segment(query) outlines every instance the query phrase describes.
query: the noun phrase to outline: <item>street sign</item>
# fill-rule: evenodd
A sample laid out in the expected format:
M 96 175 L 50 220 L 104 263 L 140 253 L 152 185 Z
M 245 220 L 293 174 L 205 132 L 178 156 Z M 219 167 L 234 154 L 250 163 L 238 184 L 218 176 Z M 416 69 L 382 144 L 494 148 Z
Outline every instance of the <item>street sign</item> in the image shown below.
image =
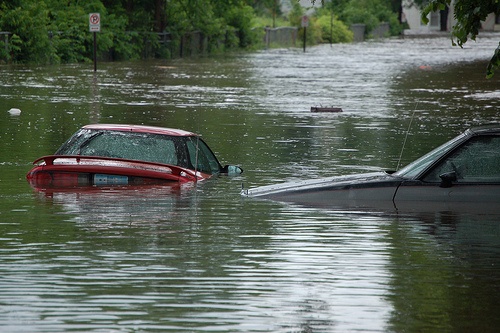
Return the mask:
M 89 15 L 89 31 L 92 32 L 100 32 L 100 14 L 98 13 L 92 13 L 90 14 Z
M 89 16 L 89 31 L 94 33 L 93 34 L 93 49 L 94 67 L 94 71 L 97 71 L 97 42 L 96 33 L 101 31 L 100 30 L 100 14 L 98 13 L 90 13 Z
M 309 23 L 309 19 L 308 16 L 304 15 L 303 17 L 302 15 L 301 26 L 301 27 L 306 28 L 304 27 L 308 27 Z

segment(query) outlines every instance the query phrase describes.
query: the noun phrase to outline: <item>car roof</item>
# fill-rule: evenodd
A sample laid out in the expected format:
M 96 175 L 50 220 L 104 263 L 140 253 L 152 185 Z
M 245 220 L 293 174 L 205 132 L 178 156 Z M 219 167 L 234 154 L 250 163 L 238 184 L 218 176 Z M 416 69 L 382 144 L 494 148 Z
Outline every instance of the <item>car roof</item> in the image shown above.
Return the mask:
M 198 136 L 197 134 L 187 131 L 179 129 L 168 128 L 152 126 L 137 125 L 119 124 L 92 124 L 81 127 L 85 129 L 100 130 L 107 130 L 128 132 L 151 133 L 156 134 L 160 134 L 172 136 Z
M 476 127 L 471 128 L 465 133 L 469 132 L 473 134 L 495 134 L 500 133 L 500 124 L 487 124 L 487 125 Z

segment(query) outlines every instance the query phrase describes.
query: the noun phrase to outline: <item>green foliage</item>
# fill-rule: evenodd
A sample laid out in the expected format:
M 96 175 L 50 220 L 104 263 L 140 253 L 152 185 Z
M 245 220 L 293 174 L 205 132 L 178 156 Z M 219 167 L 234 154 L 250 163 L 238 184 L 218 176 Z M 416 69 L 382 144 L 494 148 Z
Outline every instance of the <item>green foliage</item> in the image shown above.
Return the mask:
M 453 34 L 458 45 L 461 46 L 466 43 L 469 37 L 474 41 L 481 27 L 481 21 L 484 21 L 490 13 L 498 13 L 500 10 L 500 4 L 498 1 L 486 0 L 457 0 L 454 4 L 454 14 L 457 21 L 453 28 Z M 443 10 L 445 7 L 450 5 L 450 0 L 431 0 L 424 8 L 422 12 L 422 20 L 424 23 L 428 23 L 428 14 L 435 11 Z
M 279 6 L 280 2 L 279 0 L 254 0 L 248 2 L 252 4 L 252 5 L 257 15 L 262 16 L 269 16 L 267 17 L 279 16 L 282 14 Z
M 14 34 L 11 38 L 10 43 L 9 41 L 9 46 L 11 53 L 12 56 L 21 52 L 23 43 L 20 37 L 16 34 Z
M 495 51 L 494 50 L 494 54 L 489 63 L 487 67 L 487 71 L 486 76 L 488 79 L 493 77 L 495 71 L 499 69 L 500 67 L 500 41 L 499 44 Z
M 310 44 L 315 44 L 320 43 L 322 39 L 320 27 L 314 23 L 316 23 L 314 18 L 309 17 L 309 25 L 306 30 L 300 28 L 298 36 L 299 40 L 303 40 L 304 36 L 304 30 L 306 33 L 306 41 Z M 288 19 L 291 25 L 296 27 L 301 27 L 302 23 L 302 18 L 305 14 L 303 9 L 298 3 L 292 3 L 292 9 L 288 16 Z
M 15 42 L 10 49 L 11 58 L 21 62 L 36 62 L 47 63 L 54 56 L 55 51 L 50 42 L 46 27 L 48 24 L 48 11 L 44 2 L 30 1 L 20 1 L 20 7 L 10 8 L 3 3 L 0 12 L 0 24 L 1 30 L 10 32 L 16 35 Z
M 391 36 L 395 36 L 400 35 L 403 29 L 403 27 L 399 21 L 397 14 L 390 10 L 384 10 L 379 13 L 378 18 L 380 22 L 385 22 L 389 23 L 390 30 L 390 34 Z
M 238 40 L 238 47 L 248 47 L 257 40 L 256 39 L 255 35 L 252 31 L 252 20 L 254 16 L 254 13 L 252 8 L 248 6 L 243 6 L 241 7 L 233 7 L 228 10 L 225 15 L 227 23 L 230 27 L 234 28 L 236 32 Z
M 292 10 L 286 19 L 279 10 L 280 0 L 82 0 L 0 0 L 0 31 L 10 31 L 8 44 L 0 50 L 0 60 L 25 63 L 48 63 L 91 62 L 93 57 L 93 34 L 88 31 L 88 13 L 101 13 L 101 30 L 97 35 L 98 58 L 116 60 L 135 59 L 152 56 L 157 57 L 168 57 L 180 54 L 180 46 L 189 44 L 194 41 L 191 53 L 208 52 L 223 52 L 229 49 L 244 48 L 250 49 L 263 44 L 263 26 L 301 26 L 301 18 L 304 12 L 298 1 L 292 1 Z M 332 0 L 322 2 L 328 14 L 319 12 L 316 18 L 311 16 L 307 41 L 315 43 L 328 41 L 345 42 L 351 40 L 352 34 L 341 21 L 347 24 L 362 22 L 372 27 L 382 20 L 392 22 L 394 17 L 390 11 L 390 5 L 380 6 L 381 0 L 358 0 L 364 2 L 360 6 L 357 0 Z M 330 36 L 330 15 L 332 9 L 336 15 L 332 36 Z M 256 12 L 266 17 L 256 20 Z M 194 31 L 197 35 L 195 41 L 192 35 Z
M 251 24 L 253 28 L 260 27 L 258 28 L 271 27 L 273 26 L 273 18 L 269 16 L 256 16 L 252 18 L 252 20 Z M 281 27 L 290 26 L 290 22 L 286 18 L 282 17 L 277 17 L 275 21 L 276 25 L 277 26 Z
M 53 62 L 77 62 L 84 61 L 88 55 L 85 45 L 87 36 L 85 32 L 86 15 L 80 7 L 74 6 L 67 8 L 55 8 L 48 14 L 51 18 L 51 22 L 47 27 L 50 39 L 53 46 L 56 51 L 56 55 L 53 60 Z
M 334 43 L 347 43 L 353 41 L 353 32 L 342 22 L 335 17 L 332 19 L 331 15 L 325 14 L 317 17 L 316 23 L 319 28 L 321 32 L 321 40 L 318 42 L 327 43 L 325 42 Z
M 304 16 L 304 11 L 302 7 L 300 6 L 298 2 L 292 2 L 292 9 L 288 16 L 288 19 L 291 24 L 291 26 L 296 26 L 300 27 L 301 25 L 301 21 L 303 14 Z
M 452 34 L 453 38 L 452 43 L 461 47 L 470 39 L 475 40 L 481 28 L 481 21 L 484 21 L 489 14 L 494 13 L 498 15 L 500 12 L 500 1 L 496 0 L 456 0 L 454 3 L 454 14 L 456 22 L 452 30 Z M 429 21 L 427 17 L 432 12 L 443 10 L 446 6 L 450 6 L 451 0 L 431 0 L 426 4 L 422 4 L 423 8 L 421 18 L 426 25 Z M 487 69 L 487 78 L 491 78 L 495 70 L 499 68 L 500 62 L 498 54 L 500 49 L 497 47 Z
M 392 11 L 390 4 L 382 0 L 350 0 L 349 2 L 343 4 L 344 8 L 338 17 L 349 25 L 359 23 L 366 25 L 366 33 L 368 34 L 381 24 L 380 23 L 385 22 L 389 23 L 392 35 L 396 35 L 400 33 L 401 29 L 396 13 Z
M 10 31 L 7 53 L 4 47 L 0 52 L 2 59 L 15 62 L 55 63 L 91 61 L 93 56 L 93 36 L 88 29 L 88 13 L 98 12 L 101 16 L 101 30 L 97 35 L 98 54 L 101 58 L 118 60 L 144 57 L 144 49 L 151 50 L 153 55 L 167 56 L 171 53 L 154 32 L 170 32 L 173 41 L 167 46 L 171 49 L 179 45 L 180 38 L 189 32 L 198 31 L 206 42 L 208 51 L 222 51 L 224 46 L 228 48 L 249 47 L 258 37 L 252 29 L 253 9 L 243 0 L 178 0 L 174 1 L 160 0 L 156 1 L 144 0 L 127 1 L 113 0 L 62 1 L 57 0 L 14 0 L 0 2 L 0 31 Z
M 365 24 L 366 28 L 366 32 L 368 33 L 374 29 L 378 26 L 380 22 L 377 18 L 375 14 L 371 11 L 366 10 L 366 7 L 349 4 L 346 8 L 342 14 L 342 18 L 350 25 L 355 24 Z

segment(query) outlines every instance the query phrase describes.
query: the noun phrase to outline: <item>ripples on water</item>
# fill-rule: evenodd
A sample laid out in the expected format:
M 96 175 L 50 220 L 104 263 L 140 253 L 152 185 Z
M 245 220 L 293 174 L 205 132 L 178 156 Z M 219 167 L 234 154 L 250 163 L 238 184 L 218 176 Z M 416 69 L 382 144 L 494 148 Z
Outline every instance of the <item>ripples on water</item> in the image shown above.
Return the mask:
M 145 205 L 156 207 L 144 210 L 144 206 L 121 194 L 116 196 L 102 193 L 98 199 L 84 196 L 55 196 L 52 201 L 66 211 L 58 221 L 46 221 L 31 233 L 43 233 L 44 242 L 30 242 L 28 235 L 17 235 L 14 231 L 20 224 L 2 227 L 8 231 L 3 240 L 3 275 L 0 297 L 9 301 L 1 317 L 4 326 L 17 330 L 21 325 L 26 331 L 103 330 L 201 330 L 256 332 L 269 331 L 327 331 L 369 327 L 374 331 L 381 331 L 390 311 L 384 296 L 390 275 L 383 269 L 387 264 L 387 243 L 380 231 L 380 222 L 377 218 L 361 217 L 356 221 L 346 221 L 344 216 L 330 216 L 302 208 L 250 203 L 256 214 L 249 216 L 233 212 L 247 208 L 244 202 L 231 207 L 206 198 L 188 206 L 182 197 L 153 199 Z M 210 211 L 200 210 L 202 205 L 210 205 Z M 114 199 L 123 203 L 107 206 Z M 354 322 L 346 319 L 352 316 L 358 319 Z M 109 207 L 115 212 L 110 216 Z
M 22 115 L 13 117 L 0 110 L 0 173 L 0 304 L 0 329 L 6 332 L 180 332 L 348 332 L 493 331 L 499 326 L 498 311 L 500 236 L 497 217 L 438 212 L 406 216 L 325 211 L 241 198 L 238 191 L 244 186 L 396 167 L 410 119 L 413 123 L 402 163 L 408 162 L 471 125 L 499 120 L 498 78 L 485 82 L 483 70 L 499 40 L 492 36 L 467 45 L 464 50 L 451 47 L 448 39 L 424 40 L 390 40 L 347 45 L 320 46 L 307 49 L 270 50 L 220 59 L 208 58 L 164 62 L 99 64 L 97 76 L 85 64 L 49 67 L 5 67 L 0 82 L 0 103 L 4 109 L 19 107 Z M 224 162 L 241 164 L 246 172 L 238 178 L 221 177 L 193 187 L 157 187 L 122 190 L 98 189 L 92 192 L 34 193 L 23 178 L 34 158 L 51 153 L 79 126 L 93 121 L 140 123 L 183 128 L 200 132 Z M 342 114 L 311 114 L 309 108 L 318 105 L 343 107 Z

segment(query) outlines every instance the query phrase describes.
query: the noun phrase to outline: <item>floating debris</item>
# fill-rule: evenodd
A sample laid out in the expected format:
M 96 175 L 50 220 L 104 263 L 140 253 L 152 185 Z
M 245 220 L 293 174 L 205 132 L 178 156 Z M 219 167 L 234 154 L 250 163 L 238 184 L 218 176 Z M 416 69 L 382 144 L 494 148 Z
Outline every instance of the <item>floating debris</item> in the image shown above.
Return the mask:
M 10 108 L 12 109 L 8 110 L 8 113 L 12 115 L 16 115 L 16 116 L 21 114 L 21 110 L 17 108 Z
M 319 107 L 311 107 L 311 112 L 343 112 L 342 108 L 334 107 L 325 107 L 321 106 Z

